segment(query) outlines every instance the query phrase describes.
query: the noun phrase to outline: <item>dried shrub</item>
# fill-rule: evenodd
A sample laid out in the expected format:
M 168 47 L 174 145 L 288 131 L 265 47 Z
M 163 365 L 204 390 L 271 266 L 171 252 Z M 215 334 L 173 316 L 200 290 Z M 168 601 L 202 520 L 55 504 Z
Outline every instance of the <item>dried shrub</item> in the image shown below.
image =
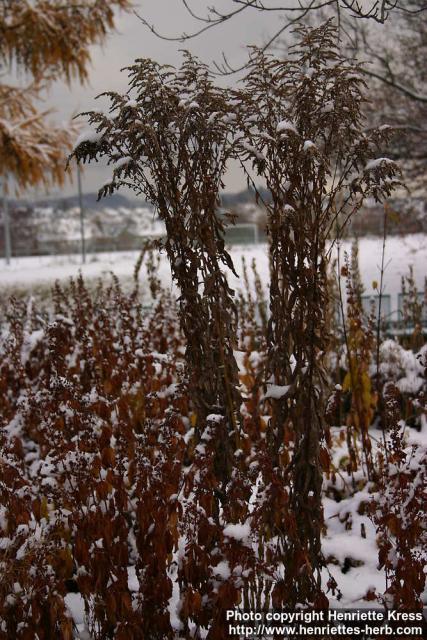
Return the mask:
M 321 469 L 328 466 L 328 456 L 325 445 L 324 403 L 325 381 L 324 356 L 328 349 L 327 315 L 325 311 L 328 305 L 326 241 L 339 216 L 351 217 L 361 206 L 366 195 L 380 201 L 390 194 L 399 176 L 399 168 L 387 158 L 372 159 L 374 152 L 390 137 L 387 127 L 365 132 L 362 114 L 365 87 L 360 66 L 342 56 L 338 49 L 335 28 L 330 21 L 318 29 L 298 28 L 299 41 L 289 59 L 279 60 L 255 49 L 243 91 L 236 92 L 242 163 L 251 162 L 257 174 L 264 177 L 271 194 L 271 203 L 267 203 L 271 274 L 267 364 L 273 415 L 269 427 L 270 450 L 282 482 L 288 486 L 290 515 L 296 522 L 283 539 L 288 580 L 283 603 L 324 601 L 320 591 L 320 569 L 323 563 L 320 547 L 320 535 L 322 524 L 321 489 Z M 292 459 L 286 465 L 280 464 L 280 455 L 290 439 L 294 444 Z
M 179 371 L 182 345 L 173 303 L 163 292 L 150 316 L 145 320 L 135 292 L 124 294 L 117 281 L 90 294 L 81 278 L 71 283 L 67 293 L 57 284 L 53 293 L 53 314 L 49 319 L 30 305 L 18 315 L 16 301 L 2 348 L 2 384 L 15 380 L 10 392 L 2 399 L 3 419 L 1 469 L 2 514 L 0 559 L 3 577 L 0 591 L 1 637 L 33 638 L 35 628 L 43 638 L 72 638 L 72 623 L 63 598 L 70 589 L 80 592 L 84 602 L 88 629 L 94 638 L 164 638 L 172 633 L 166 607 L 173 587 L 168 573 L 177 536 L 179 504 L 170 497 L 179 492 L 184 452 L 184 417 L 190 414 Z M 136 599 L 128 587 L 128 568 L 135 565 L 139 585 Z
M 90 160 L 105 156 L 114 167 L 112 181 L 101 189 L 100 197 L 126 185 L 152 202 L 166 226 L 168 236 L 165 245 L 173 276 L 180 290 L 180 317 L 182 329 L 187 341 L 186 356 L 189 367 L 189 385 L 194 402 L 199 430 L 203 430 L 207 414 L 225 412 L 230 428 L 237 434 L 240 399 L 237 390 L 237 368 L 232 353 L 234 341 L 236 308 L 222 266 L 233 269 L 232 261 L 224 246 L 224 224 L 216 214 L 218 195 L 227 162 L 233 153 L 230 107 L 225 93 L 215 88 L 205 67 L 187 53 L 180 71 L 158 65 L 150 60 L 139 60 L 129 68 L 129 91 L 126 95 L 106 94 L 111 100 L 110 117 L 94 112 L 88 114 L 89 122 L 96 126 L 96 141 L 82 141 L 73 153 L 78 160 Z M 222 480 L 229 478 L 230 453 L 234 443 L 223 461 Z
M 425 495 L 427 488 L 427 464 L 424 450 L 416 446 L 408 447 L 405 442 L 405 423 L 400 419 L 399 390 L 391 383 L 386 383 L 383 394 L 384 414 L 386 438 L 379 455 L 380 476 L 376 495 L 372 499 L 370 514 L 378 532 L 379 565 L 386 573 L 386 591 L 380 599 L 387 608 L 410 610 L 423 608 L 422 595 L 425 585 L 425 550 L 427 543 L 427 526 L 425 510 Z
M 358 262 L 358 251 L 357 246 L 352 246 L 351 258 L 345 255 L 345 263 L 340 274 L 346 278 L 346 320 L 344 329 L 345 347 L 345 352 L 347 363 L 347 372 L 343 379 L 342 388 L 344 401 L 348 406 L 346 413 L 347 439 L 349 454 L 349 472 L 352 473 L 359 468 L 356 439 L 360 437 L 366 473 L 368 479 L 375 475 L 372 453 L 372 446 L 369 431 L 376 413 L 378 398 L 375 387 L 371 378 L 371 370 L 376 345 L 375 340 L 375 316 L 372 312 L 366 320 L 362 304 L 362 298 L 363 288 L 361 284 Z

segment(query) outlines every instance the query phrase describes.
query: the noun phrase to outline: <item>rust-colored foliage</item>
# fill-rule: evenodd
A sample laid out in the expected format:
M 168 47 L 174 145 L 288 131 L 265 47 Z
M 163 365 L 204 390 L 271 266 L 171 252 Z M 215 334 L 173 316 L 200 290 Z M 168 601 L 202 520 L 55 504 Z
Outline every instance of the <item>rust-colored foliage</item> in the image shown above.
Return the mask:
M 0 379 L 10 390 L 1 395 L 2 427 L 14 416 L 13 426 L 2 432 L 1 490 L 2 498 L 2 534 L 11 542 L 1 550 L 2 573 L 0 616 L 4 622 L 0 637 L 33 638 L 35 629 L 42 638 L 71 638 L 72 624 L 62 598 L 70 588 L 82 593 L 89 625 L 93 638 L 167 638 L 171 628 L 166 609 L 172 586 L 167 572 L 177 540 L 178 502 L 170 497 L 178 493 L 182 472 L 184 421 L 189 405 L 179 386 L 180 336 L 176 329 L 174 304 L 163 294 L 152 314 L 144 322 L 136 294 L 124 295 L 116 280 L 108 289 L 100 285 L 91 296 L 81 279 L 71 283 L 67 293 L 57 285 L 53 293 L 54 311 L 52 318 L 42 317 L 29 307 L 23 315 L 17 302 L 10 307 L 11 334 L 4 348 Z M 140 579 L 140 608 L 134 605 L 128 583 L 128 565 L 133 564 Z M 14 402 L 7 401 L 13 391 Z
M 33 79 L 27 87 L 13 86 L 0 81 L 0 176 L 12 176 L 18 187 L 23 188 L 40 184 L 63 183 L 65 176 L 65 159 L 76 133 L 76 126 L 60 127 L 52 126 L 48 121 L 49 110 L 40 111 L 36 102 L 43 97 L 45 89 L 56 79 L 65 79 L 68 83 L 76 76 L 81 82 L 87 79 L 90 60 L 90 45 L 104 42 L 109 30 L 114 29 L 114 9 L 130 10 L 131 5 L 128 0 L 36 0 L 32 3 L 25 0 L 3 0 L 0 4 L 0 70 L 9 68 L 21 70 Z
M 222 638 L 225 634 L 225 610 L 234 606 L 261 611 L 295 599 L 289 577 L 308 561 L 297 554 L 285 574 L 280 561 L 286 551 L 282 542 L 297 532 L 297 520 L 290 506 L 290 492 L 274 464 L 266 434 L 270 409 L 264 406 L 261 383 L 265 362 L 267 343 L 244 310 L 262 302 L 263 298 L 242 296 L 238 330 L 243 404 L 241 410 L 244 433 L 240 450 L 235 451 L 232 473 L 224 500 L 216 466 L 218 447 L 228 435 L 224 415 L 210 414 L 199 437 L 195 434 L 194 405 L 186 381 L 184 340 L 177 317 L 177 306 L 163 290 L 158 292 L 154 309 L 142 311 L 136 290 L 126 295 L 116 282 L 90 292 L 81 279 L 66 288 L 55 286 L 49 312 L 34 303 L 11 302 L 1 326 L 7 328 L 1 348 L 0 377 L 1 454 L 0 461 L 0 564 L 2 575 L 0 590 L 0 638 L 33 638 L 36 628 L 40 638 L 70 638 L 73 631 L 65 599 L 68 592 L 78 591 L 84 600 L 88 629 L 94 638 L 176 638 L 177 618 L 181 623 L 180 637 Z M 396 391 L 387 385 L 384 396 L 387 448 L 376 458 L 372 514 L 378 533 L 380 562 L 388 574 L 387 606 L 417 607 L 424 584 L 420 561 L 425 527 L 421 510 L 425 479 L 420 451 L 406 451 L 402 440 Z M 280 461 L 285 466 L 292 457 L 292 433 L 288 430 Z M 325 475 L 334 483 L 328 452 L 322 447 L 319 457 Z M 171 597 L 179 606 L 173 628 L 169 609 Z M 425 415 L 425 400 L 420 396 L 416 410 Z M 338 586 L 331 576 L 327 586 L 333 590 Z M 250 508 L 247 499 L 248 490 L 252 493 Z
M 346 355 L 348 363 L 347 367 L 348 371 L 343 380 L 342 390 L 345 398 L 350 396 L 350 408 L 347 414 L 347 439 L 349 454 L 349 472 L 351 473 L 359 467 L 356 440 L 358 436 L 361 440 L 367 476 L 370 479 L 374 473 L 371 442 L 369 434 L 369 429 L 373 422 L 378 400 L 374 385 L 371 379 L 370 370 L 375 346 L 374 329 L 375 318 L 373 313 L 366 319 L 363 312 L 362 299 L 363 288 L 360 281 L 360 274 L 358 266 L 358 248 L 356 243 L 352 248 L 351 261 L 346 254 L 341 274 L 346 280 L 347 305 L 346 324 L 344 331 Z
M 383 394 L 385 440 L 379 455 L 378 463 L 380 478 L 378 484 L 378 491 L 373 498 L 370 507 L 370 516 L 377 528 L 379 551 L 378 555 L 380 567 L 386 571 L 387 588 L 381 599 L 387 608 L 410 610 L 422 608 L 422 594 L 426 583 L 425 568 L 425 551 L 427 544 L 425 501 L 427 489 L 427 462 L 423 448 L 406 446 L 404 440 L 405 423 L 401 418 L 399 398 L 399 391 L 393 383 L 385 383 Z
M 178 571 L 178 580 L 185 591 L 183 617 L 205 627 L 216 609 L 218 618 L 223 608 L 213 590 L 209 566 L 211 552 L 218 543 L 219 514 L 223 507 L 231 523 L 246 520 L 250 486 L 240 469 L 239 483 L 243 507 L 239 509 L 232 497 L 236 480 L 234 452 L 240 450 L 243 437 L 237 364 L 234 357 L 237 311 L 224 271 L 234 268 L 224 244 L 224 223 L 218 216 L 219 192 L 227 163 L 234 152 L 232 129 L 233 115 L 227 94 L 214 86 L 206 68 L 186 52 L 181 70 L 176 71 L 147 60 L 138 60 L 129 70 L 129 91 L 125 96 L 110 93 L 111 107 L 109 116 L 93 112 L 89 114 L 89 122 L 96 125 L 97 141 L 83 141 L 74 152 L 75 158 L 86 160 L 105 156 L 113 167 L 112 181 L 99 192 L 101 197 L 125 184 L 152 202 L 166 226 L 167 236 L 164 247 L 170 263 L 172 275 L 179 288 L 179 315 L 181 328 L 186 341 L 185 354 L 188 391 L 192 401 L 195 451 L 199 453 L 189 471 L 183 490 L 184 498 L 192 497 L 184 518 L 187 535 L 187 557 Z M 202 550 L 199 537 L 201 529 L 207 536 Z M 228 595 L 234 590 L 230 580 Z

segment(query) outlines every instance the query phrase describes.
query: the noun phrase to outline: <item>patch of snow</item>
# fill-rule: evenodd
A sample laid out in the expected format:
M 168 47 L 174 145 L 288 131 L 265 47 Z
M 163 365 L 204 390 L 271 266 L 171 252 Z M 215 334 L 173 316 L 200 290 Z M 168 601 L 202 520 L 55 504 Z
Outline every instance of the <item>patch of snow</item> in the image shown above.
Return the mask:
M 267 390 L 264 396 L 264 399 L 270 398 L 275 399 L 279 399 L 285 397 L 288 392 L 290 388 L 290 385 L 283 385 L 267 384 Z
M 245 142 L 242 142 L 241 145 L 244 149 L 253 155 L 260 161 L 265 161 L 265 156 L 253 146 Z
M 64 598 L 64 602 L 74 621 L 75 625 L 80 625 L 84 623 L 84 602 L 83 598 L 80 593 L 68 593 Z
M 316 147 L 315 143 L 310 140 L 306 140 L 304 143 L 303 148 L 304 151 L 307 151 L 312 148 L 316 148 Z
M 369 160 L 365 167 L 365 171 L 369 171 L 374 169 L 382 165 L 383 164 L 396 164 L 394 160 L 385 157 Z
M 224 536 L 238 541 L 247 541 L 250 535 L 251 531 L 250 525 L 248 521 L 243 524 L 239 523 L 235 524 L 230 523 L 224 527 L 223 532 Z
M 231 573 L 230 567 L 228 562 L 227 560 L 223 560 L 214 567 L 212 567 L 212 572 L 215 576 L 219 577 L 224 581 L 225 581 L 230 577 Z
M 131 156 L 125 156 L 116 161 L 113 165 L 113 169 L 116 170 L 128 164 L 133 160 Z
M 276 130 L 277 133 L 280 133 L 290 131 L 296 134 L 298 134 L 297 130 L 294 124 L 290 121 L 285 119 L 285 120 L 280 121 L 277 125 Z
M 102 133 L 99 133 L 92 130 L 84 130 L 78 137 L 75 143 L 74 148 L 75 149 L 81 144 L 85 142 L 87 142 L 94 143 L 99 141 L 102 137 Z

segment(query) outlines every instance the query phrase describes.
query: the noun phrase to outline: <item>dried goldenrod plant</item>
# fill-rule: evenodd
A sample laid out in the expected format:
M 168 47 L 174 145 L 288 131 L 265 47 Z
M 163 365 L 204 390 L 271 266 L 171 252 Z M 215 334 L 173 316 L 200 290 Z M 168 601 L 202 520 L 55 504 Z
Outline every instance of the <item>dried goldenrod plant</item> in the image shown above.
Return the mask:
M 224 222 L 217 216 L 218 196 L 227 162 L 234 151 L 232 125 L 233 118 L 226 93 L 215 88 L 205 67 L 187 53 L 180 71 L 160 66 L 150 60 L 138 60 L 128 70 L 130 80 L 128 94 L 107 93 L 112 103 L 109 116 L 94 112 L 87 114 L 96 131 L 93 137 L 80 143 L 73 154 L 78 160 L 89 160 L 104 157 L 113 165 L 112 181 L 101 189 L 100 195 L 106 195 L 125 185 L 154 204 L 159 215 L 166 225 L 167 239 L 164 246 L 171 264 L 172 275 L 180 290 L 180 316 L 182 328 L 187 341 L 186 352 L 197 428 L 202 429 L 209 414 L 224 414 L 237 439 L 239 398 L 236 364 L 233 355 L 236 308 L 224 272 L 224 267 L 233 270 L 232 261 L 224 246 Z M 229 477 L 227 455 L 221 473 L 224 478 Z
M 360 208 L 366 196 L 381 200 L 390 195 L 400 174 L 397 164 L 386 158 L 375 158 L 379 148 L 390 136 L 388 127 L 366 130 L 362 114 L 365 87 L 360 66 L 339 53 L 334 25 L 330 22 L 312 30 L 303 26 L 297 29 L 298 40 L 288 59 L 282 60 L 255 49 L 250 69 L 245 79 L 243 90 L 235 92 L 242 164 L 251 178 L 248 167 L 250 163 L 258 176 L 264 177 L 271 194 L 271 202 L 267 203 L 271 274 L 266 396 L 273 404 L 268 436 L 271 453 L 283 482 L 288 484 L 290 511 L 293 527 L 280 527 L 285 568 L 283 603 L 316 602 L 320 588 L 322 508 L 321 504 L 322 464 L 328 466 L 328 456 L 324 444 L 325 353 L 328 347 L 328 333 L 326 323 L 327 295 L 327 260 L 326 242 L 337 220 L 343 216 L 348 219 Z M 289 441 L 293 442 L 293 455 L 284 463 L 282 454 Z

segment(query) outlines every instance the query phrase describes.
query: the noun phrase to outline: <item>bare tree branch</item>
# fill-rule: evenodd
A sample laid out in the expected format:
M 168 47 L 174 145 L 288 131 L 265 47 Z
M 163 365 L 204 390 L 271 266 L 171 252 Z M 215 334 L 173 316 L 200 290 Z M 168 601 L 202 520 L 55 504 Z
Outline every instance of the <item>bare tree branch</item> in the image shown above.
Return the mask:
M 198 37 L 204 33 L 225 23 L 246 11 L 251 9 L 260 12 L 274 12 L 284 14 L 285 22 L 274 33 L 262 48 L 263 52 L 269 49 L 280 37 L 283 33 L 297 23 L 302 21 L 311 13 L 330 7 L 335 9 L 339 32 L 344 31 L 347 37 L 351 40 L 347 30 L 343 28 L 342 11 L 345 10 L 351 18 L 370 20 L 383 24 L 393 11 L 397 11 L 414 14 L 427 10 L 427 3 L 420 7 L 416 5 L 409 6 L 407 1 L 403 6 L 401 0 L 372 0 L 369 7 L 365 7 L 359 0 L 290 0 L 282 5 L 272 5 L 262 0 L 229 0 L 236 7 L 224 14 L 213 5 L 209 7 L 206 15 L 201 15 L 192 8 L 189 0 L 181 0 L 182 5 L 190 17 L 204 26 L 189 32 L 184 32 L 178 35 L 167 35 L 158 30 L 154 24 L 150 24 L 146 18 L 136 12 L 134 13 L 142 23 L 146 27 L 157 37 L 163 40 L 182 43 Z M 246 69 L 251 60 L 250 56 L 245 63 L 237 67 L 230 64 L 224 51 L 221 62 L 212 61 L 215 72 L 220 75 L 231 75 Z M 401 86 L 395 86 L 398 90 L 402 91 Z M 378 74 L 377 79 L 383 79 Z M 407 89 L 406 95 L 410 97 L 409 93 Z
M 409 98 L 418 102 L 427 103 L 427 96 L 418 93 L 409 88 L 404 86 L 397 81 L 370 70 L 364 69 L 364 74 L 377 79 L 400 92 Z
M 289 21 L 289 25 L 305 16 L 310 11 L 315 11 L 328 6 L 336 6 L 338 12 L 342 9 L 346 10 L 354 17 L 364 19 L 371 19 L 380 23 L 384 23 L 392 11 L 397 10 L 415 14 L 427 10 L 427 6 L 415 9 L 409 9 L 399 4 L 399 0 L 385 0 L 373 2 L 370 8 L 364 9 L 361 3 L 356 0 L 326 0 L 317 3 L 312 0 L 307 4 L 301 0 L 296 0 L 294 4 L 288 3 L 282 6 L 271 6 L 260 0 L 230 0 L 237 8 L 225 13 L 220 12 L 215 6 L 209 7 L 208 14 L 204 16 L 197 14 L 191 6 L 188 0 L 181 0 L 182 5 L 190 16 L 195 20 L 204 24 L 204 26 L 189 33 L 185 32 L 179 35 L 169 36 L 160 32 L 154 25 L 149 23 L 143 16 L 135 12 L 135 14 L 146 27 L 155 35 L 161 39 L 169 41 L 183 42 L 197 37 L 206 31 L 227 22 L 239 14 L 249 9 L 253 9 L 262 12 L 272 12 L 288 14 L 297 13 L 298 17 Z
M 299 14 L 283 24 L 270 38 L 260 50 L 263 53 L 269 49 L 273 43 L 277 41 L 282 34 L 297 23 L 304 19 L 311 9 L 318 9 L 331 4 L 328 0 L 322 4 L 315 6 L 315 0 L 311 0 L 310 4 Z M 224 53 L 222 55 L 224 61 L 224 65 L 220 65 L 214 62 L 214 66 L 220 75 L 231 75 L 247 68 L 250 60 L 239 67 L 232 67 L 229 63 Z
M 257 0 L 250 0 L 235 10 L 227 14 L 219 14 L 214 8 L 209 11 L 217 17 L 208 16 L 204 18 L 196 15 L 191 9 L 187 1 L 185 0 L 181 0 L 188 13 L 199 22 L 205 23 L 205 26 L 189 34 L 183 33 L 178 36 L 167 36 L 159 32 L 154 25 L 150 24 L 147 20 L 135 11 L 136 17 L 157 37 L 163 40 L 169 41 L 182 42 L 195 38 L 210 29 L 230 20 L 236 15 L 242 12 L 251 6 L 254 5 Z

